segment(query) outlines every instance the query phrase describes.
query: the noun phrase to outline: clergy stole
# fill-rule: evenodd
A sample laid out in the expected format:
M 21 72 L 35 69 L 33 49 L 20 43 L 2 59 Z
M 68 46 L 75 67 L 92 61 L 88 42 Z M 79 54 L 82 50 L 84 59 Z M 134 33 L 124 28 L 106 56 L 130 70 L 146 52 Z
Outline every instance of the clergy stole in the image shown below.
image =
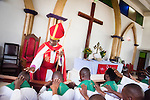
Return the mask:
M 87 90 L 94 92 L 95 92 L 95 88 L 94 87 L 95 83 L 91 80 L 85 80 L 81 82 L 78 86 L 78 88 L 81 88 L 81 85 L 84 84 L 87 86 Z
M 61 82 L 58 88 L 57 93 L 57 94 L 62 96 L 69 88 L 66 84 L 62 83 Z M 48 91 L 52 91 L 51 87 L 50 89 L 49 87 Z
M 26 80 L 21 84 L 20 88 L 25 88 L 26 87 L 31 88 L 28 82 Z M 5 85 L 8 87 L 13 90 L 15 89 L 15 86 L 13 81 L 11 84 Z
M 116 83 L 117 85 L 121 84 L 121 80 L 120 80 Z
M 102 86 L 103 87 L 105 87 L 105 85 L 110 85 L 113 90 L 116 91 L 118 90 L 118 87 L 116 83 L 114 82 L 116 81 L 109 81 L 105 82 Z
M 141 82 L 146 84 L 149 85 L 148 80 L 144 79 L 142 80 L 141 81 Z

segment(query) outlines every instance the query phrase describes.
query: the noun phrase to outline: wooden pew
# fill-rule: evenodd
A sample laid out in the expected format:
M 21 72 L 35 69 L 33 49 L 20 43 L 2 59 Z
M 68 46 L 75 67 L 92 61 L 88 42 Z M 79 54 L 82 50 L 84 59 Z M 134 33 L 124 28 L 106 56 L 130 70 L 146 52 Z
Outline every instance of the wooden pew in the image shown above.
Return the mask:
M 42 86 L 46 83 L 48 82 L 36 80 L 30 80 L 30 83 L 29 81 L 30 86 L 34 88 L 37 92 L 38 93 Z M 0 73 L 0 82 L 3 81 L 1 82 L 6 82 L 10 83 L 16 80 L 17 77 L 5 75 L 1 75 Z

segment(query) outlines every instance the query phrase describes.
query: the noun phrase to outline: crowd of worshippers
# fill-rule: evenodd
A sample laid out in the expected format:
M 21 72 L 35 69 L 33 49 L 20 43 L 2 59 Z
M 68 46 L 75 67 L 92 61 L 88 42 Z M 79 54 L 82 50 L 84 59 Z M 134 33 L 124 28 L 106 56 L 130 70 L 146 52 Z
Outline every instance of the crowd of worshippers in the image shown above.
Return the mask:
M 80 82 L 81 82 L 78 86 L 74 83 L 73 82 L 66 84 L 62 82 L 64 82 L 63 75 L 58 71 L 57 71 L 53 73 L 51 81 L 47 82 L 40 90 L 38 94 L 34 89 L 30 87 L 29 83 L 28 83 L 30 79 L 29 73 L 25 71 L 23 71 L 20 73 L 15 81 L 8 85 L 0 87 L 0 100 L 150 100 L 150 82 L 149 76 L 150 70 L 150 65 L 146 70 L 142 71 L 137 74 L 138 78 L 139 79 L 134 78 L 129 72 L 128 74 L 128 70 L 124 66 L 122 73 L 119 73 L 116 69 L 112 68 L 108 68 L 104 75 L 105 82 L 102 84 L 98 84 L 94 82 L 90 79 L 91 74 L 89 69 L 85 67 L 81 69 L 79 73 L 80 77 Z

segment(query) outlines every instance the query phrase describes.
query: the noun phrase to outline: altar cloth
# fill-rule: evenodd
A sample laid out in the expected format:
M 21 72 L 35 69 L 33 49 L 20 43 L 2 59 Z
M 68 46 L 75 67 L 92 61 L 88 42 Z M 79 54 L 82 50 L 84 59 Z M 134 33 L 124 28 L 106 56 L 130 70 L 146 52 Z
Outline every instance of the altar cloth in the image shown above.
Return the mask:
M 116 67 L 117 65 L 117 69 L 120 73 L 122 71 L 123 65 L 124 64 L 116 63 L 112 63 L 109 61 L 101 61 L 89 60 L 91 61 L 84 60 L 80 58 L 76 58 L 74 61 L 74 68 L 72 70 L 68 71 L 67 77 L 67 81 L 71 81 L 76 83 L 75 84 L 79 85 L 81 83 L 79 82 L 80 78 L 79 73 L 82 68 L 85 67 L 89 68 L 89 69 L 91 73 L 91 80 L 93 80 L 95 82 L 102 82 L 106 81 L 104 79 L 104 72 L 106 71 L 100 71 L 103 69 L 105 69 L 105 70 L 110 67 Z M 99 74 L 96 73 L 99 71 Z M 104 67 L 101 67 L 102 66 Z M 106 65 L 106 68 L 105 67 Z
M 111 66 L 115 65 L 118 65 L 117 70 L 121 73 L 123 66 L 123 64 L 119 63 L 113 63 L 109 61 L 101 60 L 103 61 L 90 60 L 90 61 L 79 58 L 75 58 L 74 63 L 74 69 L 78 70 L 79 71 L 84 67 L 86 67 L 90 69 L 91 74 L 97 74 L 97 72 L 99 64 L 104 64 L 105 65 L 106 63 L 106 66 L 110 66 L 113 65 Z M 110 67 L 106 67 L 108 68 Z

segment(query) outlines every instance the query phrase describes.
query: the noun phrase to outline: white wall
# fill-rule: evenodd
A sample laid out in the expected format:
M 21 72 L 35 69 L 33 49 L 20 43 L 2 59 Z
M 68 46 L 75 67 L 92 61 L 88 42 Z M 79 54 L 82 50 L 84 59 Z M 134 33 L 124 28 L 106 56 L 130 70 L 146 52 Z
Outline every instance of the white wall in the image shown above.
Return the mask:
M 45 42 L 47 30 L 48 22 L 49 19 L 46 17 L 47 14 L 52 13 L 55 6 L 57 0 L 43 0 L 45 1 L 41 0 L 32 0 L 35 10 L 38 12 L 38 15 L 35 16 L 33 28 L 32 33 L 36 34 L 38 37 L 41 36 L 41 41 L 40 39 L 41 45 L 44 41 Z
M 146 69 L 149 65 L 150 61 L 149 63 L 150 59 L 150 52 L 147 52 L 145 64 L 144 68 Z
M 140 48 L 141 50 L 145 50 L 150 51 L 150 44 L 149 46 L 150 40 L 149 42 L 150 36 L 150 30 L 149 32 L 150 28 L 150 22 L 149 24 L 150 19 L 150 15 L 146 15 L 148 16 L 145 16 L 144 23 L 144 28 L 142 40 L 142 44 Z M 148 51 L 148 55 L 146 61 L 147 61 L 145 67 L 150 66 L 150 54 Z
M 142 40 L 142 44 L 141 49 L 148 50 L 150 50 L 150 44 L 149 46 L 150 40 L 150 21 L 149 23 L 150 19 L 150 16 L 146 16 L 144 20 L 144 28 Z
M 24 9 L 24 5 L 23 0 L 0 0 L 0 54 L 2 54 L 2 48 L 4 44 L 4 42 L 11 42 L 20 44 L 21 42 L 21 40 L 23 28 L 25 16 L 23 9 Z
M 71 25 L 66 37 L 65 44 L 66 56 L 69 63 L 68 64 L 72 69 L 73 65 L 74 58 L 79 58 L 79 57 L 83 58 L 83 54 L 82 52 L 85 46 L 85 44 L 87 33 L 89 21 L 88 20 L 78 16 L 78 11 L 80 11 L 89 15 L 90 15 L 91 5 L 91 0 L 75 0 L 77 1 L 72 0 L 68 0 L 63 13 L 63 16 L 67 16 L 68 18 L 68 20 L 72 20 Z M 113 33 L 114 29 L 114 24 L 110 24 L 110 23 L 114 23 L 113 13 L 112 9 L 108 7 L 104 4 L 100 2 L 97 2 L 96 6 L 95 13 L 94 17 L 104 22 L 104 24 L 103 25 L 99 25 L 95 23 L 93 25 L 91 33 L 90 45 L 89 47 L 95 52 L 93 48 L 96 43 L 97 45 L 97 42 L 100 42 L 101 46 L 108 52 L 106 56 L 109 57 L 110 53 L 111 44 L 112 40 L 110 36 Z M 67 27 L 69 22 L 70 21 L 64 23 L 64 26 L 65 24 L 67 29 Z M 91 56 L 90 57 L 91 59 Z
M 73 68 L 74 58 L 84 57 L 82 52 L 84 48 L 87 34 L 88 26 L 89 21 L 83 18 L 78 16 L 78 11 L 80 11 L 89 15 L 90 15 L 91 5 L 91 0 L 68 0 L 66 3 L 62 16 L 68 18 L 68 20 L 63 24 L 65 29 L 66 30 L 67 30 L 70 20 L 72 20 L 71 25 L 67 33 L 64 46 L 65 50 L 67 65 L 67 69 L 71 69 Z M 15 42 L 20 44 L 21 43 L 21 39 L 23 28 L 24 21 L 25 17 L 25 13 L 23 11 L 24 5 L 23 0 L 4 0 L 0 1 L 0 12 L 4 14 L 0 14 L 0 35 L 1 33 L 0 40 L 0 46 L 2 46 L 4 42 Z M 103 49 L 107 51 L 106 58 L 109 58 L 110 56 L 112 45 L 112 40 L 111 35 L 113 35 L 115 31 L 115 25 L 114 14 L 113 9 L 102 3 L 97 1 L 96 6 L 95 13 L 94 17 L 98 19 L 103 21 L 103 25 L 99 25 L 94 23 L 92 28 L 90 44 L 90 48 L 95 52 L 93 48 L 93 46 L 99 42 L 103 48 Z M 33 0 L 33 4 L 35 9 L 39 14 L 35 17 L 33 29 L 33 33 L 37 35 L 37 36 L 41 36 L 41 42 L 42 44 L 45 40 L 46 33 L 47 29 L 48 19 L 45 15 L 51 12 L 52 14 L 56 1 L 57 0 L 43 0 Z M 122 46 L 121 57 L 121 58 L 126 60 L 127 62 L 131 62 L 132 60 L 133 48 L 134 43 L 133 42 L 133 34 L 131 29 L 125 37 L 125 40 Z M 137 40 L 140 46 L 141 42 L 142 35 L 143 29 L 138 24 L 136 24 L 137 32 Z M 121 28 L 122 32 L 129 23 L 130 25 L 131 20 L 123 15 L 121 15 L 122 23 L 122 30 Z M 126 41 L 126 37 L 127 37 L 129 36 L 131 37 L 131 41 Z M 63 38 L 62 38 L 60 43 L 64 42 L 63 41 Z M 92 57 L 91 55 L 90 58 Z
M 126 61 L 126 63 L 131 63 L 132 61 L 133 54 L 134 50 L 133 52 L 134 48 L 134 43 L 133 32 L 131 28 L 125 36 L 124 35 L 124 40 L 126 41 L 123 41 L 122 46 L 120 57 Z M 137 42 L 139 45 L 137 48 L 137 49 L 140 48 L 141 44 L 142 35 L 143 31 L 142 26 L 138 25 L 140 24 L 135 23 L 136 31 L 137 38 Z M 121 20 L 122 24 L 122 33 L 125 28 L 126 27 L 132 22 L 134 22 L 132 20 L 123 15 L 121 16 L 122 22 Z M 127 38 L 130 37 L 131 39 L 131 41 L 128 41 Z

